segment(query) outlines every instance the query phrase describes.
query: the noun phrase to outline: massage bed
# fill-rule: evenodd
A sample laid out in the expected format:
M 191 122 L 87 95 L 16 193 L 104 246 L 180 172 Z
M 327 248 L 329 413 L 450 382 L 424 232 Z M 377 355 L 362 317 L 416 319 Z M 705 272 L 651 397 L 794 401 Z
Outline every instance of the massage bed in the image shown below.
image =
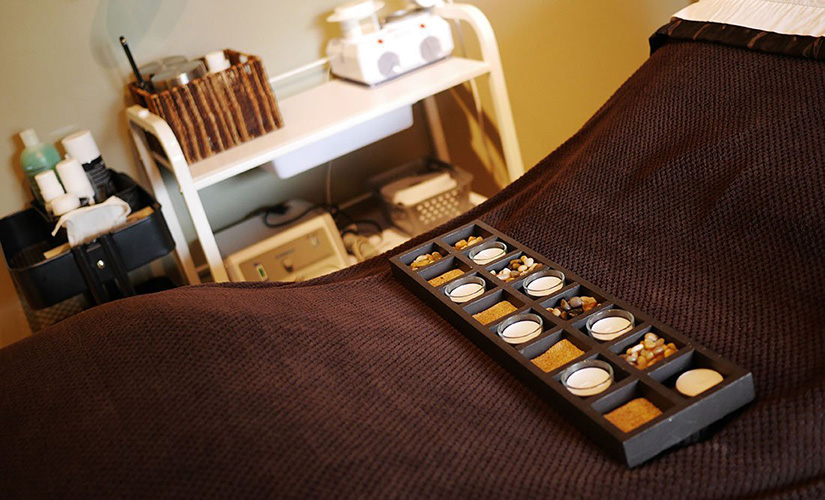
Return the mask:
M 651 57 L 572 138 L 495 197 L 464 215 L 386 254 L 326 277 L 303 283 L 241 283 L 195 286 L 103 304 L 0 351 L 0 497 L 338 497 L 775 498 L 825 498 L 825 251 L 825 50 L 821 33 L 784 34 L 719 22 L 720 1 L 696 4 L 653 35 Z M 756 400 L 697 438 L 632 469 L 614 459 L 393 278 L 388 259 L 476 217 L 753 372 Z M 822 4 L 759 2 L 770 8 L 796 5 L 824 17 Z

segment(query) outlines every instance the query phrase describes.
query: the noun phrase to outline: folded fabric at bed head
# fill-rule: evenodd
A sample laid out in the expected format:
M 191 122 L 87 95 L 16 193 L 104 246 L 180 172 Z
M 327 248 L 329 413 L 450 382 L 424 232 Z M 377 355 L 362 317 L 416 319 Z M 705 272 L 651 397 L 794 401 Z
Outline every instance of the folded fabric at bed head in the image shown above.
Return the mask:
M 769 53 L 820 60 L 825 60 L 825 0 L 702 0 L 683 9 L 675 14 L 671 22 L 657 31 L 650 39 L 651 53 L 670 41 L 679 40 L 704 41 Z

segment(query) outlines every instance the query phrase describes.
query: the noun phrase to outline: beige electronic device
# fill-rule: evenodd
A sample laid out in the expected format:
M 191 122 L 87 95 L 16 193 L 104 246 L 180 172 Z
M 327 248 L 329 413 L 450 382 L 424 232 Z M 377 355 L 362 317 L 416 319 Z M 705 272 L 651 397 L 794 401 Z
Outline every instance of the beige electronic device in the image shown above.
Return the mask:
M 266 226 L 261 217 L 250 219 L 216 234 L 216 239 L 223 255 L 228 255 L 223 262 L 232 281 L 304 281 L 342 269 L 347 266 L 347 254 L 338 230 L 330 214 L 318 208 L 293 223 L 282 227 L 272 228 Z M 249 240 L 258 242 L 249 244 Z

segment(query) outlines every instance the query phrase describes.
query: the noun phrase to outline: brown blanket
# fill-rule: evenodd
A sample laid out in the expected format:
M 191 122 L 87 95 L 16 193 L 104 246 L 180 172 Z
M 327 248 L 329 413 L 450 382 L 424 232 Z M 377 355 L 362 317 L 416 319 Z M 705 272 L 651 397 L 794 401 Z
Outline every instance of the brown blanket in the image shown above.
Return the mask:
M 665 44 L 606 104 L 578 134 L 501 194 L 438 232 L 478 217 L 754 372 L 758 399 L 705 441 L 671 451 L 634 470 L 609 457 L 393 279 L 385 255 L 323 279 L 297 285 L 237 284 L 190 287 L 109 304 L 79 315 L 38 336 L 0 351 L 0 496 L 457 497 L 642 498 L 825 497 L 825 336 L 822 325 L 825 291 L 825 67 L 823 63 L 697 42 Z

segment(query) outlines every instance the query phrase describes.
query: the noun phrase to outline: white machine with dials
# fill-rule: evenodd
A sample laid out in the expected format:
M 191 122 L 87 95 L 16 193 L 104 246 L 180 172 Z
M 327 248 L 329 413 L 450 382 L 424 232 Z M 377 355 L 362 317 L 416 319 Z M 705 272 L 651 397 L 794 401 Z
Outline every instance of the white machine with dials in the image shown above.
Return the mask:
M 332 73 L 339 77 L 369 85 L 376 85 L 412 70 L 445 58 L 454 50 L 454 44 L 450 24 L 443 18 L 436 15 L 428 8 L 439 3 L 433 0 L 415 2 L 419 5 L 389 16 L 382 26 L 378 21 L 377 12 L 385 4 L 372 0 L 358 0 L 339 6 L 327 21 L 341 24 L 342 37 L 329 42 L 327 48 Z
M 253 217 L 215 234 L 221 254 L 225 256 L 224 263 L 231 281 L 304 281 L 345 268 L 348 264 L 346 251 L 337 227 L 329 213 L 319 208 L 313 210 L 308 202 L 290 201 L 284 204 L 284 209 L 280 215 L 271 215 L 266 219 L 273 228 L 266 225 L 262 216 Z M 292 222 L 283 221 L 291 221 L 305 212 L 307 214 Z

